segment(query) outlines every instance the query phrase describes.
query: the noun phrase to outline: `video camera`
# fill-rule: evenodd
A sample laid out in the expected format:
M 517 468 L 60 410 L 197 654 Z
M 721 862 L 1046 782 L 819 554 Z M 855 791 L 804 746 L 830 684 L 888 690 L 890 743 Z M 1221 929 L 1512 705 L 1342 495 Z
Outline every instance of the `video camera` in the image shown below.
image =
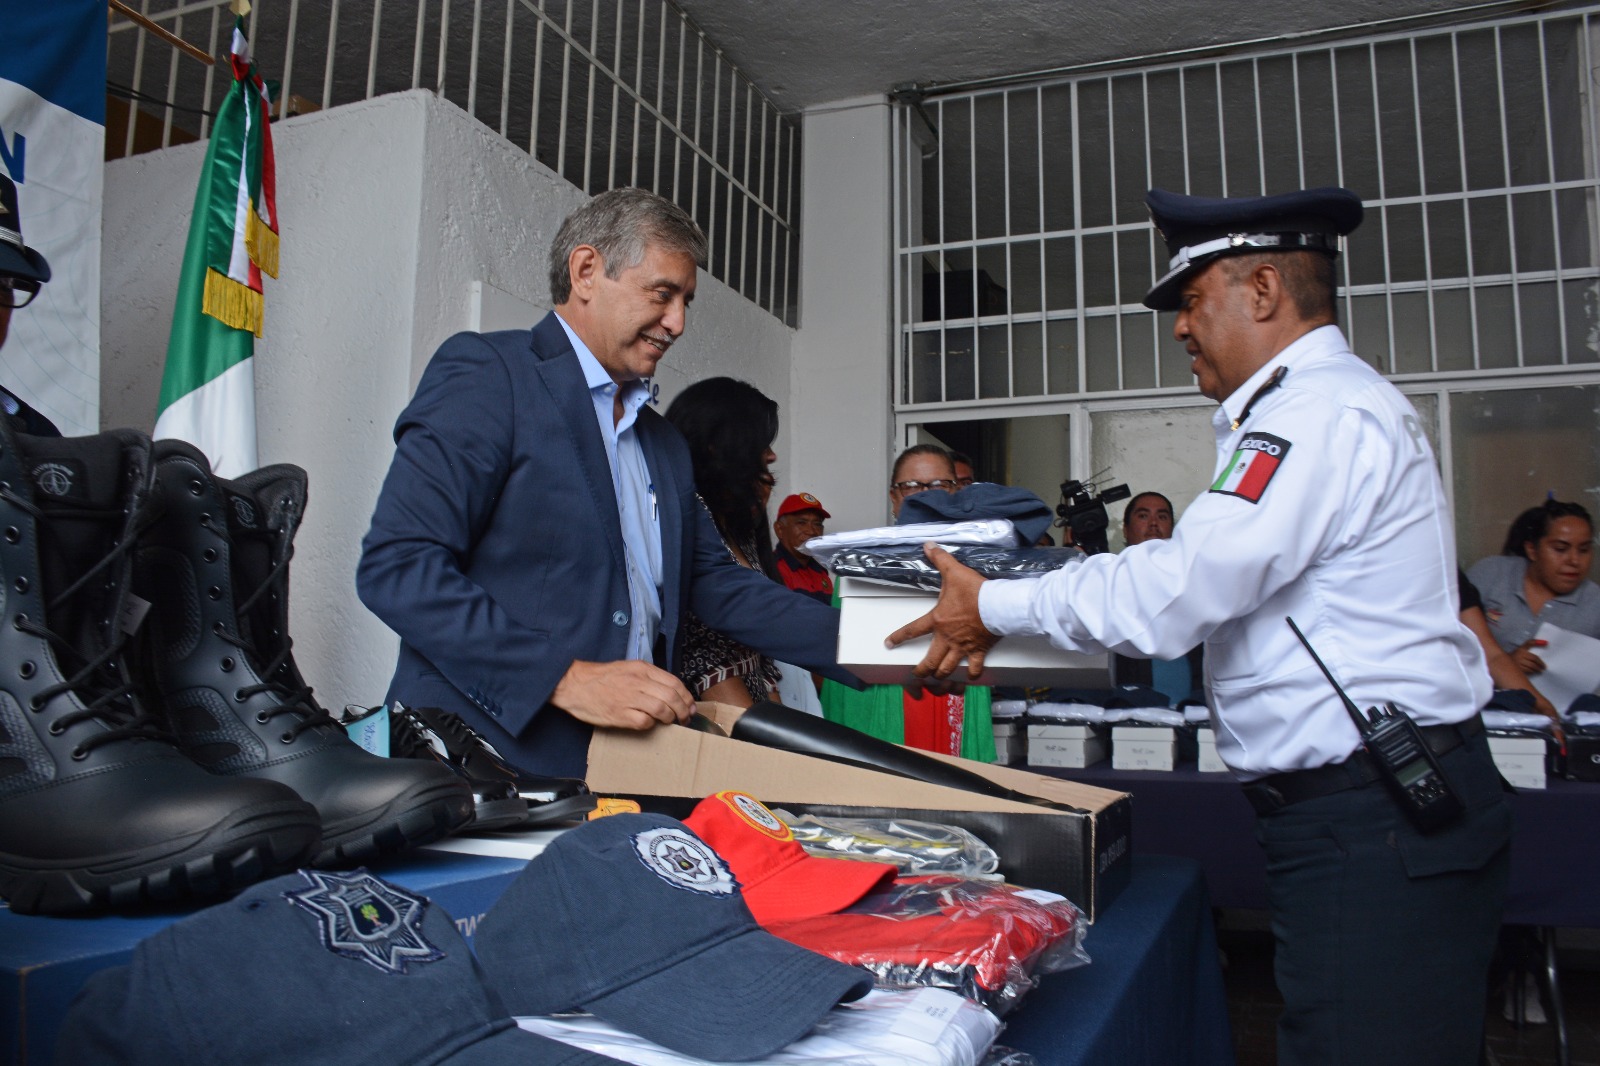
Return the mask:
M 1108 552 L 1107 528 L 1110 520 L 1105 504 L 1126 499 L 1131 495 L 1126 483 L 1113 485 L 1100 490 L 1095 480 L 1085 481 L 1067 480 L 1060 485 L 1062 501 L 1056 508 L 1057 519 L 1056 526 L 1070 528 L 1073 543 L 1088 555 Z

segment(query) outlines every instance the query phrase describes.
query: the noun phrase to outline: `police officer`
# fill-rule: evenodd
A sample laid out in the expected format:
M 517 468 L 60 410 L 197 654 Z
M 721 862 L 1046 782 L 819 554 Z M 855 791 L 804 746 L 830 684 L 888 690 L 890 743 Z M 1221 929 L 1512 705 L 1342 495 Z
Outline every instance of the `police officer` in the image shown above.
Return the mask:
M 1147 307 L 1178 312 L 1173 334 L 1188 350 L 1201 393 L 1221 404 L 1214 417 L 1216 480 L 1185 512 L 1172 536 L 1033 581 L 985 581 L 930 545 L 945 579 L 935 611 L 891 635 L 892 644 L 932 631 L 935 640 L 917 672 L 946 677 L 965 656 L 971 669 L 1006 634 L 1041 633 L 1068 649 L 1172 659 L 1204 640 L 1218 749 L 1258 811 L 1257 836 L 1266 852 L 1278 985 L 1286 1006 L 1278 1027 L 1280 1063 L 1476 1063 L 1481 1043 L 1485 983 L 1508 877 L 1510 815 L 1477 712 L 1490 693 L 1481 651 L 1457 619 L 1452 529 L 1433 455 L 1409 401 L 1350 350 L 1335 322 L 1334 265 L 1340 238 L 1360 224 L 1362 203 L 1346 189 L 1318 189 L 1253 199 L 1200 199 L 1152 189 L 1146 200 L 1171 255 L 1170 268 L 1145 298 Z M 1467 808 L 1452 824 L 1427 834 L 1415 827 L 1380 779 L 1344 706 L 1284 620 L 1292 617 L 1362 709 L 1392 701 L 1411 715 Z
M 12 311 L 27 306 L 51 276 L 50 266 L 44 256 L 24 243 L 16 186 L 10 177 L 0 173 L 0 346 L 4 346 Z M 38 436 L 61 436 L 51 421 L 4 387 L 0 385 L 0 409 L 10 416 L 19 431 Z

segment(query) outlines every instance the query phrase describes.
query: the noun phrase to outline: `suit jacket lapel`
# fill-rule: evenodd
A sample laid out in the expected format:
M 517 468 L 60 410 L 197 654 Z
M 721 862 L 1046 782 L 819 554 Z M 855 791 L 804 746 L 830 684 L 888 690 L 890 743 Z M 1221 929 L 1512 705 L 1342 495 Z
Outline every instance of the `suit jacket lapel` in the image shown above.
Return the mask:
M 579 461 L 579 468 L 595 504 L 602 528 L 619 573 L 626 573 L 626 559 L 614 486 L 604 444 L 595 415 L 591 396 L 576 355 L 561 324 L 552 311 L 531 332 L 531 346 L 534 357 L 533 366 L 549 393 Z

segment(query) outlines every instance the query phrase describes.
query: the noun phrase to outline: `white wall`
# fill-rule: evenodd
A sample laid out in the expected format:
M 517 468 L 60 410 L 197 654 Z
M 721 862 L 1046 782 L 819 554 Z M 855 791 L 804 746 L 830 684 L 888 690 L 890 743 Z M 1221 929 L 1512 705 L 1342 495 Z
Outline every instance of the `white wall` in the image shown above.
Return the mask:
M 481 281 L 532 305 L 548 305 L 545 252 L 562 218 L 585 199 L 582 193 L 449 103 L 417 90 L 283 121 L 274 126 L 282 248 L 280 279 L 268 279 L 266 325 L 255 358 L 261 463 L 292 462 L 309 471 L 311 496 L 293 567 L 291 608 L 297 661 L 327 707 L 380 701 L 392 669 L 396 640 L 356 599 L 353 584 L 360 543 L 392 452 L 391 426 L 439 342 L 468 325 L 473 282 Z M 177 277 L 204 146 L 190 145 L 113 162 L 107 166 L 103 258 L 102 424 L 151 428 Z M 788 408 L 792 331 L 702 271 L 688 333 L 673 349 L 661 381 L 663 402 L 693 378 L 727 373 L 750 381 Z M 787 426 L 776 446 L 782 457 L 789 451 Z
M 886 98 L 874 97 L 837 103 L 805 115 L 803 129 L 800 294 L 801 322 L 794 343 L 790 423 L 795 444 L 792 479 L 779 492 L 812 491 L 832 514 L 828 529 L 838 531 L 884 524 L 888 519 L 887 481 L 893 452 L 889 355 L 892 350 L 890 110 Z

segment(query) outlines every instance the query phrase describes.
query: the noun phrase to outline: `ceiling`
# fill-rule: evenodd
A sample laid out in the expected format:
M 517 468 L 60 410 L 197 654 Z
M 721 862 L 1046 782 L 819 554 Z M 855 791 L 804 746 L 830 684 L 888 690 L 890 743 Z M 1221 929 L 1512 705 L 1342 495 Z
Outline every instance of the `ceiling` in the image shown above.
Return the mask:
M 1244 0 L 1123 0 L 1117 3 L 1076 0 L 869 0 L 674 0 L 724 53 L 784 111 L 802 110 L 863 95 L 883 94 L 903 85 L 942 85 L 1135 57 L 1157 57 L 1180 50 L 1205 49 L 1346 28 L 1365 33 L 1402 28 L 1410 16 L 1439 16 L 1466 21 L 1522 10 L 1548 9 L 1552 3 L 1442 0 L 1284 0 L 1278 3 Z

